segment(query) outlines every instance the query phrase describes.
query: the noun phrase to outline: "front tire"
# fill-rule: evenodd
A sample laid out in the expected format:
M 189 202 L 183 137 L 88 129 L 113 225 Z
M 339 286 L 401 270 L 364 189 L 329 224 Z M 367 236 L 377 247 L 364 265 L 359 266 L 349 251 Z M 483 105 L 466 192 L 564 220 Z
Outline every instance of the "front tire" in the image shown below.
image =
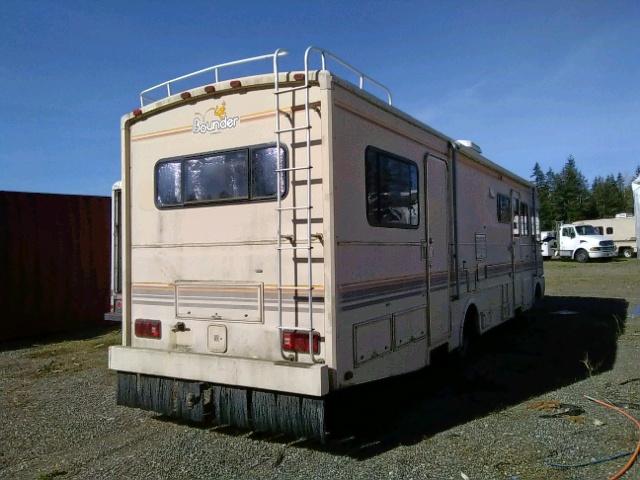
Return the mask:
M 623 248 L 622 255 L 623 257 L 628 259 L 632 258 L 633 254 L 633 250 L 630 248 L 625 248 L 624 250 Z
M 584 263 L 588 262 L 589 258 L 588 252 L 584 249 L 580 249 L 575 253 L 574 258 L 574 259 L 580 263 Z

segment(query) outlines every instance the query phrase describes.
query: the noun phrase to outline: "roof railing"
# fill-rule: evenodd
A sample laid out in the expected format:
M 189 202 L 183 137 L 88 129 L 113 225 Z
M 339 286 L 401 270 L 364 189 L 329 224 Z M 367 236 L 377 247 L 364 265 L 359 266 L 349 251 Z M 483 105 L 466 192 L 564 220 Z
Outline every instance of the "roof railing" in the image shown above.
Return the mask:
M 212 72 L 213 76 L 212 80 L 217 84 L 220 80 L 220 71 L 225 68 L 265 60 L 273 60 L 279 57 L 289 55 L 287 51 L 278 48 L 274 53 L 256 56 L 215 65 L 184 75 L 172 79 L 143 90 L 140 94 L 140 103 L 141 107 L 170 96 L 177 93 L 174 87 L 175 83 L 183 80 L 207 73 Z M 313 46 L 306 48 L 304 59 L 305 72 L 309 72 L 309 61 L 311 53 L 316 52 L 320 55 L 321 65 L 322 70 L 327 70 L 327 60 L 330 59 L 358 76 L 358 85 L 360 89 L 365 89 L 365 83 L 373 84 L 384 91 L 386 95 L 388 104 L 392 106 L 392 98 L 390 89 L 328 50 Z M 159 98 L 150 98 L 149 94 L 162 89 L 166 89 L 166 94 Z
M 309 57 L 312 52 L 316 52 L 320 54 L 321 62 L 321 69 L 326 70 L 327 59 L 331 59 L 340 65 L 354 73 L 358 76 L 359 82 L 359 88 L 363 90 L 365 89 L 365 80 L 383 90 L 386 93 L 388 105 L 392 105 L 392 97 L 390 89 L 355 67 L 346 61 L 329 51 L 325 49 L 313 46 L 309 46 L 305 52 L 304 59 L 305 71 L 309 71 Z
M 143 90 L 140 94 L 140 103 L 143 108 L 145 105 L 145 100 L 157 101 L 159 99 L 151 99 L 147 98 L 149 93 L 166 87 L 166 97 L 161 98 L 165 98 L 170 96 L 176 92 L 172 92 L 172 84 L 176 82 L 180 81 L 209 72 L 213 72 L 213 81 L 216 83 L 220 81 L 220 70 L 228 67 L 255 62 L 263 60 L 268 60 L 272 61 L 275 55 L 279 57 L 288 55 L 288 51 L 280 50 L 275 53 L 261 55 L 219 64 L 212 66 L 184 75 L 180 76 Z

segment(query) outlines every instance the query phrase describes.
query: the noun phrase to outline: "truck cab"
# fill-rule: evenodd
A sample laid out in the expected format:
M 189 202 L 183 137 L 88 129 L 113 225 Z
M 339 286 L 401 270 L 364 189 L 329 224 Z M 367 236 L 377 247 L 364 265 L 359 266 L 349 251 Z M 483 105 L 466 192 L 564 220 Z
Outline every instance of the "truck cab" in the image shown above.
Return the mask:
M 613 241 L 605 239 L 593 225 L 580 225 L 566 224 L 560 226 L 558 240 L 558 249 L 560 257 L 570 258 L 582 263 L 598 258 L 611 258 L 616 256 L 616 251 Z

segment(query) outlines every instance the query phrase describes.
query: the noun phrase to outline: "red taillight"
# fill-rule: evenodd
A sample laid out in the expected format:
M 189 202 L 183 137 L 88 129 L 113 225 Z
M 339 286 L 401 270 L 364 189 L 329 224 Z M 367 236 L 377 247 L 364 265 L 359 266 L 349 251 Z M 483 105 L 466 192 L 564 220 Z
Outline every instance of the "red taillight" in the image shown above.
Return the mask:
M 309 353 L 309 332 L 301 331 L 282 331 L 282 349 L 285 351 L 289 351 L 301 353 Z M 313 353 L 318 355 L 319 351 L 320 335 L 315 331 L 312 336 L 313 340 Z
M 132 112 L 134 116 L 138 116 L 142 115 L 142 110 L 139 108 L 137 108 L 132 111 Z
M 305 74 L 301 73 L 295 73 L 293 77 L 295 81 L 304 81 L 305 79 Z
M 230 86 L 233 88 L 238 88 L 242 85 L 240 80 L 233 80 L 230 82 Z
M 209 85 L 204 87 L 205 92 L 210 94 L 215 92 L 215 87 L 211 85 Z
M 162 335 L 162 329 L 160 320 L 137 319 L 135 321 L 135 333 L 136 337 L 145 338 L 160 339 Z
M 182 92 L 180 95 L 180 96 L 183 100 L 187 100 L 187 99 L 191 98 L 191 96 L 190 92 Z
M 122 300 L 116 300 L 115 303 L 115 307 L 114 307 L 116 312 L 118 312 L 122 311 Z

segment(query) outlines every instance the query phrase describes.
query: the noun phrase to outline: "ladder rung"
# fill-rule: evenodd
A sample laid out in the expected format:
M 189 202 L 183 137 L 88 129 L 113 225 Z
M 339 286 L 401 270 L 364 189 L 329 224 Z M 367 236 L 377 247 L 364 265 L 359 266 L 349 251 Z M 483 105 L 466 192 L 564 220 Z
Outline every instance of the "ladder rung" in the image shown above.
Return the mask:
M 288 326 L 278 326 L 277 328 L 281 330 L 291 330 L 309 332 L 314 332 L 317 330 L 313 328 L 300 327 Z
M 288 128 L 286 129 L 276 130 L 275 132 L 276 134 L 280 134 L 289 132 L 293 132 L 297 131 L 310 129 L 312 127 L 309 125 L 304 125 L 306 126 Z
M 277 210 L 282 211 L 300 210 L 305 209 L 310 209 L 313 207 L 306 205 L 301 206 L 283 207 L 277 208 Z
M 277 95 L 279 94 L 291 92 L 305 89 L 309 88 L 309 85 L 304 85 L 300 86 L 287 88 L 273 92 Z
M 277 172 L 299 171 L 300 170 L 308 170 L 314 167 L 311 166 L 309 165 L 307 166 L 298 167 L 294 167 L 279 169 L 274 170 Z
M 276 249 L 281 250 L 310 250 L 314 248 L 310 246 L 292 246 L 290 247 L 279 247 Z
M 276 287 L 277 289 L 282 290 L 315 290 L 316 288 L 317 287 L 299 286 L 293 286 L 295 287 L 289 286 L 283 286 L 281 287 Z

